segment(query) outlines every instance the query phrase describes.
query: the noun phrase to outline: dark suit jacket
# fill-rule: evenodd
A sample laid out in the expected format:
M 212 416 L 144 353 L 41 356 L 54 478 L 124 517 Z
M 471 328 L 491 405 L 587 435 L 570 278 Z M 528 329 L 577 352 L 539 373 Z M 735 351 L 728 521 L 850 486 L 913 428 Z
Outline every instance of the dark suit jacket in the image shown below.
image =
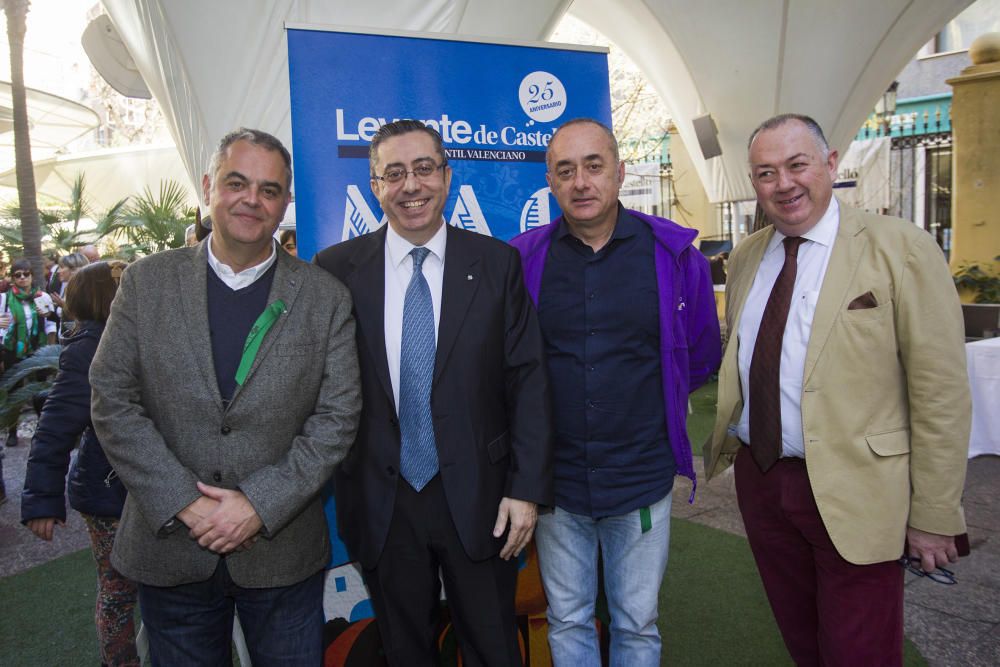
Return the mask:
M 227 554 L 226 563 L 233 580 L 243 587 L 261 588 L 291 585 L 315 573 L 329 561 L 327 523 L 318 493 L 354 440 L 360 406 L 357 359 L 349 294 L 343 285 L 324 272 L 279 250 L 268 302 L 283 300 L 286 309 L 265 336 L 246 380 L 227 405 L 221 398 L 213 364 L 207 304 L 207 254 L 204 240 L 199 246 L 160 252 L 139 260 L 125 271 L 90 372 L 93 424 L 110 461 L 129 491 L 114 545 L 112 564 L 126 576 L 149 585 L 168 586 L 207 580 L 215 570 L 220 556 L 199 546 L 173 516 L 199 497 L 196 482 L 243 491 L 262 520 L 261 539 L 249 550 Z
M 518 252 L 498 240 L 448 226 L 438 339 L 431 403 L 441 477 L 451 514 L 469 558 L 480 560 L 496 555 L 507 537 L 493 538 L 492 532 L 500 499 L 505 496 L 546 505 L 552 504 L 550 397 L 538 320 L 524 287 Z M 331 247 L 319 253 L 314 261 L 348 285 L 354 300 L 363 395 L 362 418 L 355 446 L 338 468 L 335 480 L 338 527 L 351 555 L 367 567 L 374 567 L 385 543 L 393 510 L 400 456 L 400 431 L 392 391 L 384 340 L 384 249 L 386 228 Z

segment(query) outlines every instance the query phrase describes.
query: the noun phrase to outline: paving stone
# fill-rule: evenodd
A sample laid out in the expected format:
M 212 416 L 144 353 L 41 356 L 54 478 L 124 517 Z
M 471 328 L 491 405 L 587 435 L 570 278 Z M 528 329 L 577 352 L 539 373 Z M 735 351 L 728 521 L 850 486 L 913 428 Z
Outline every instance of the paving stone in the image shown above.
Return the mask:
M 27 459 L 30 447 L 30 437 L 21 437 L 21 446 L 5 449 L 4 472 L 8 501 L 0 507 L 0 578 L 13 575 L 63 555 L 89 547 L 89 539 L 84 522 L 78 513 L 69 508 L 65 525 L 55 527 L 53 541 L 46 542 L 38 538 L 20 523 L 20 498 L 23 487 Z M 27 430 L 22 422 L 21 433 Z
M 952 667 L 958 665 L 969 665 L 969 658 L 982 638 L 986 637 L 992 628 L 992 624 L 969 622 L 943 612 L 923 607 L 917 604 L 906 603 L 904 609 L 904 628 L 906 636 L 916 645 L 931 667 Z
M 999 592 L 994 581 L 991 585 L 975 582 L 959 565 L 954 569 L 958 583 L 952 586 L 939 584 L 928 579 L 906 574 L 907 579 L 918 579 L 905 587 L 905 599 L 907 603 L 913 603 L 930 610 L 934 610 L 970 622 L 985 623 L 991 625 L 1000 623 L 1000 605 L 997 605 Z
M 963 504 L 971 541 L 977 539 L 981 541 L 989 537 L 1000 538 L 1000 512 L 995 510 L 1000 506 L 1000 498 L 990 501 L 977 494 L 974 498 L 966 498 Z M 1000 477 L 992 483 L 1000 488 Z

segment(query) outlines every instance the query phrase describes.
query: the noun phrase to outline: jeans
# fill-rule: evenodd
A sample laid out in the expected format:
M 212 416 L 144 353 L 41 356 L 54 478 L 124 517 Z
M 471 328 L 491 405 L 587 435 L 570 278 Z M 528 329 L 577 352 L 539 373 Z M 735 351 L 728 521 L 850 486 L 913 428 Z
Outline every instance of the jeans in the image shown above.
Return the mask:
M 139 601 L 143 623 L 147 631 L 151 660 L 153 666 L 194 665 L 214 666 L 231 664 L 231 642 L 234 608 L 238 612 L 252 663 L 256 665 L 297 667 L 322 665 L 323 655 L 323 570 L 298 583 L 282 587 L 254 589 L 239 587 L 230 577 L 223 558 L 218 566 L 212 577 L 206 581 L 170 587 L 139 585 Z
M 554 665 L 558 667 L 600 667 L 601 661 L 595 622 L 597 584 L 598 546 L 603 558 L 604 581 L 611 619 L 610 666 L 630 667 L 656 666 L 660 664 L 661 642 L 657 625 L 659 591 L 667 563 L 672 492 L 650 507 L 651 529 L 642 533 L 640 509 L 623 515 L 595 519 L 567 512 L 557 507 L 553 513 L 539 516 L 535 537 L 543 586 L 548 600 L 548 638 Z

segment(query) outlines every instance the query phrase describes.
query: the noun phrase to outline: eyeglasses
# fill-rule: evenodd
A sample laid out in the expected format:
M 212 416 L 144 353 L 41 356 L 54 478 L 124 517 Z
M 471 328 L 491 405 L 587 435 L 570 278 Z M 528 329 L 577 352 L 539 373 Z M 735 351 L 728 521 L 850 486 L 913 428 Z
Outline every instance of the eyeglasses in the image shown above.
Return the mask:
M 945 585 L 954 585 L 958 583 L 954 573 L 950 570 L 940 567 L 930 572 L 924 570 L 920 567 L 921 559 L 917 557 L 909 556 L 904 556 L 899 559 L 898 563 L 907 571 L 917 576 L 925 577 L 937 583 Z
M 32 277 L 32 273 L 29 271 L 15 271 L 11 274 L 15 279 L 28 278 Z
M 446 161 L 436 165 L 432 162 L 420 163 L 412 170 L 406 170 L 401 167 L 391 167 L 385 171 L 381 177 L 376 175 L 371 178 L 391 184 L 395 184 L 404 181 L 409 174 L 413 174 L 417 179 L 428 179 L 437 171 L 445 167 L 447 163 Z
M 282 247 L 288 251 L 295 250 L 297 246 L 296 245 L 295 243 L 287 243 L 282 246 Z

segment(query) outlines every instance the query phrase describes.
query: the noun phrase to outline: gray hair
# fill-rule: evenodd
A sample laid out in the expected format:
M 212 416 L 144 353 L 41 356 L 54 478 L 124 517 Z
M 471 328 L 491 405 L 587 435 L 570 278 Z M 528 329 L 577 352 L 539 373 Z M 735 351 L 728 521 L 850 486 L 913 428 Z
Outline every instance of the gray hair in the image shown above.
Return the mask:
M 806 115 L 793 113 L 787 113 L 774 116 L 765 121 L 760 125 L 751 133 L 747 146 L 748 153 L 756 137 L 762 132 L 768 130 L 775 129 L 792 121 L 802 122 L 813 136 L 814 140 L 822 155 L 822 159 L 826 160 L 829 155 L 829 146 L 822 129 L 818 123 L 812 118 Z
M 86 256 L 79 252 L 73 252 L 60 258 L 58 264 L 64 268 L 75 270 L 87 265 L 91 262 L 89 260 Z
M 550 153 L 550 146 L 560 131 L 567 127 L 582 124 L 588 124 L 593 125 L 601 129 L 607 137 L 611 145 L 614 158 L 616 163 L 620 161 L 618 142 L 612 130 L 601 122 L 593 118 L 579 117 L 565 122 L 557 129 L 547 146 L 545 158 L 547 169 L 549 165 Z
M 214 182 L 215 176 L 230 146 L 239 141 L 246 141 L 256 146 L 279 153 L 284 163 L 286 179 L 286 190 L 290 191 L 292 182 L 291 156 L 280 140 L 268 133 L 255 129 L 241 127 L 224 136 L 221 140 L 211 158 L 208 173 L 210 182 Z

